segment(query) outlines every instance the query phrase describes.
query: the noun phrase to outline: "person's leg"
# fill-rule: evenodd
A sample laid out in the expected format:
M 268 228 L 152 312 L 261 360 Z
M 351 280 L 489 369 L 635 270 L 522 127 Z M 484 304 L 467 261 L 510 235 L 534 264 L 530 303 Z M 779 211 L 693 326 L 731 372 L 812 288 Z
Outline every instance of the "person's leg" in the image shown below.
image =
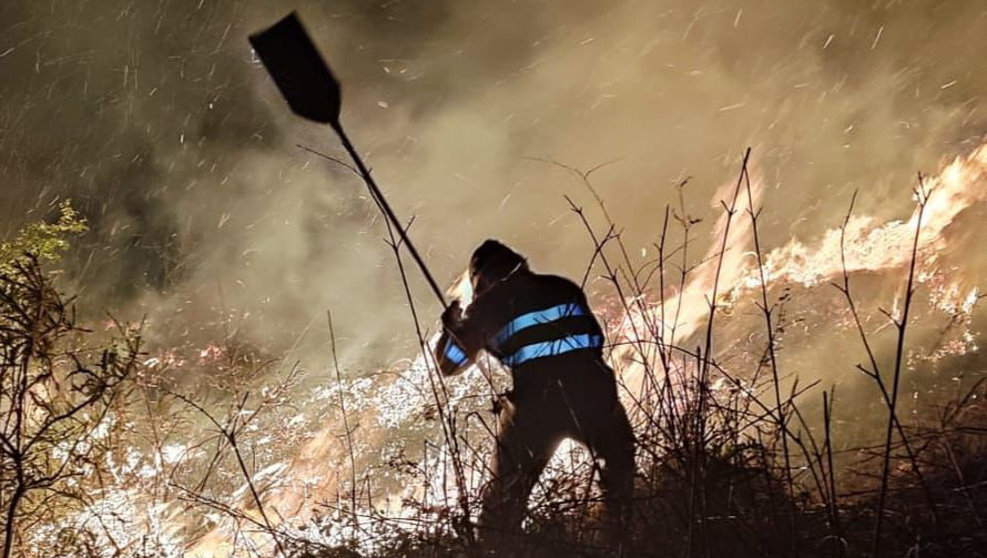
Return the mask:
M 557 437 L 552 431 L 551 421 L 545 421 L 541 408 L 537 401 L 516 400 L 505 403 L 500 412 L 497 445 L 491 465 L 491 478 L 483 492 L 481 513 L 479 519 L 479 537 L 482 542 L 488 543 L 507 540 L 518 533 L 526 509 L 529 495 L 557 445 Z
M 593 370 L 572 378 L 565 390 L 574 421 L 572 435 L 587 446 L 595 458 L 600 461 L 601 486 L 609 517 L 611 539 L 617 542 L 623 539 L 623 531 L 628 521 L 633 490 L 635 441 L 633 431 L 623 407 L 618 398 L 612 371 L 601 363 L 599 370 Z
M 604 462 L 601 471 L 601 484 L 611 523 L 612 534 L 618 542 L 622 539 L 630 517 L 635 466 L 634 459 L 635 447 L 634 434 L 624 409 L 618 400 L 614 400 L 613 404 L 594 430 L 595 434 L 590 441 L 590 445 Z

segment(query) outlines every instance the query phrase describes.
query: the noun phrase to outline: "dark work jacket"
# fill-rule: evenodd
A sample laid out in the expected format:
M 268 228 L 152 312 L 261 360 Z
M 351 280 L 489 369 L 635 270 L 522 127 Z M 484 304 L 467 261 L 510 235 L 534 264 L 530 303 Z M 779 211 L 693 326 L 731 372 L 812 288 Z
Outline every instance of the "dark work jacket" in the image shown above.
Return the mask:
M 600 326 L 591 311 L 582 290 L 570 280 L 558 276 L 537 274 L 521 269 L 477 296 L 458 323 L 447 325 L 434 350 L 441 372 L 446 375 L 455 374 L 473 362 L 480 350 L 484 349 L 512 371 L 516 389 L 540 377 L 547 377 L 583 363 L 600 362 L 604 337 Z

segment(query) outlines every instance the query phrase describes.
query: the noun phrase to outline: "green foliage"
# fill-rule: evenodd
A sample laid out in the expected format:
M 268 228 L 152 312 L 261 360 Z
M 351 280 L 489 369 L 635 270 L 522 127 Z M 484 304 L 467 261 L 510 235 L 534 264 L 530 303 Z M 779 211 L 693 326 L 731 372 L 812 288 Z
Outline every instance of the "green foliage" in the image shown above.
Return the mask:
M 59 213 L 58 219 L 53 223 L 41 222 L 31 223 L 20 230 L 16 237 L 10 241 L 0 243 L 0 273 L 9 271 L 10 266 L 27 258 L 35 258 L 40 261 L 54 262 L 60 258 L 62 252 L 69 247 L 68 237 L 80 234 L 88 230 L 88 224 L 71 205 L 70 201 L 63 201 L 58 205 Z
M 86 224 L 66 201 L 60 205 L 56 222 L 31 224 L 22 229 L 12 241 L 0 243 L 0 502 L 4 503 L 0 512 L 0 557 L 25 556 L 79 555 L 78 548 L 67 554 L 34 551 L 54 530 L 59 545 L 66 546 L 66 540 L 84 543 L 67 521 L 81 510 L 91 506 L 109 466 L 108 458 L 120 410 L 125 408 L 130 379 L 139 365 L 140 345 L 139 332 L 121 328 L 122 335 L 101 346 L 89 345 L 83 335 L 89 331 L 77 325 L 71 303 L 56 289 L 53 273 L 42 263 L 57 261 L 68 245 L 67 237 L 86 231 Z M 48 531 L 36 529 L 37 524 L 49 527 Z

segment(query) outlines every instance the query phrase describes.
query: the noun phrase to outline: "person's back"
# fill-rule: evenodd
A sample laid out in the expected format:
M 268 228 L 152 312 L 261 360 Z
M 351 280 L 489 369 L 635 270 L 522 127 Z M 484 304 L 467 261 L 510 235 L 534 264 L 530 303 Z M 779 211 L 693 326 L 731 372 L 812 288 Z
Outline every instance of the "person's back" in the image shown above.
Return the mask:
M 465 368 L 483 348 L 511 369 L 515 388 L 502 405 L 492 478 L 484 493 L 480 535 L 488 540 L 499 532 L 513 532 L 519 527 L 531 489 L 561 440 L 567 437 L 580 441 L 605 462 L 602 481 L 612 519 L 618 523 L 626 511 L 632 487 L 634 443 L 631 428 L 617 396 L 613 371 L 602 361 L 603 332 L 588 306 L 583 290 L 567 279 L 530 272 L 524 259 L 498 242 L 488 241 L 477 250 L 471 262 L 471 273 L 476 295 L 464 316 L 455 304 L 443 316 L 445 330 L 436 348 L 440 369 L 449 375 Z

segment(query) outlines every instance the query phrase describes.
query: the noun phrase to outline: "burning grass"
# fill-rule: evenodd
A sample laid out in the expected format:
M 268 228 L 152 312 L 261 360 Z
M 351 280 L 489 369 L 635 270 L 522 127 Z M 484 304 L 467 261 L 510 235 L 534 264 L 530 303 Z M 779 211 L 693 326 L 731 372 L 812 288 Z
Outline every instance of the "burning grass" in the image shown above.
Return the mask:
M 634 262 L 598 196 L 602 227 L 571 199 L 573 213 L 585 223 L 592 253 L 585 278 L 612 293 L 594 305 L 610 335 L 609 359 L 620 376 L 621 395 L 639 437 L 633 517 L 622 540 L 605 540 L 592 456 L 574 443 L 560 449 L 534 491 L 523 537 L 506 543 L 517 556 L 928 556 L 983 555 L 987 493 L 987 378 L 977 345 L 981 316 L 977 269 L 967 271 L 963 250 L 977 249 L 987 191 L 987 147 L 915 183 L 916 210 L 907 221 L 883 223 L 854 213 L 852 202 L 844 220 L 813 245 L 792 243 L 766 251 L 758 227 L 762 189 L 749 173 L 746 155 L 737 180 L 724 188 L 712 249 L 696 257 L 694 219 L 684 202 L 666 211 L 652 261 Z M 49 555 L 71 547 L 76 556 L 457 556 L 479 554 L 468 522 L 476 515 L 495 423 L 489 410 L 506 377 L 491 360 L 461 378 L 442 379 L 426 351 L 432 336 L 408 298 L 422 354 L 387 371 L 362 377 L 332 373 L 333 384 L 306 390 L 305 369 L 237 344 L 235 335 L 204 347 L 172 348 L 144 359 L 130 406 L 116 411 L 120 438 L 106 465 L 114 481 L 92 489 L 100 495 L 81 511 L 52 522 L 28 555 Z M 169 374 L 217 371 L 196 384 L 168 381 Z M 396 259 L 405 278 L 398 242 L 390 237 Z M 280 381 L 269 384 L 269 369 L 278 369 Z M 576 173 L 594 195 L 588 174 Z

